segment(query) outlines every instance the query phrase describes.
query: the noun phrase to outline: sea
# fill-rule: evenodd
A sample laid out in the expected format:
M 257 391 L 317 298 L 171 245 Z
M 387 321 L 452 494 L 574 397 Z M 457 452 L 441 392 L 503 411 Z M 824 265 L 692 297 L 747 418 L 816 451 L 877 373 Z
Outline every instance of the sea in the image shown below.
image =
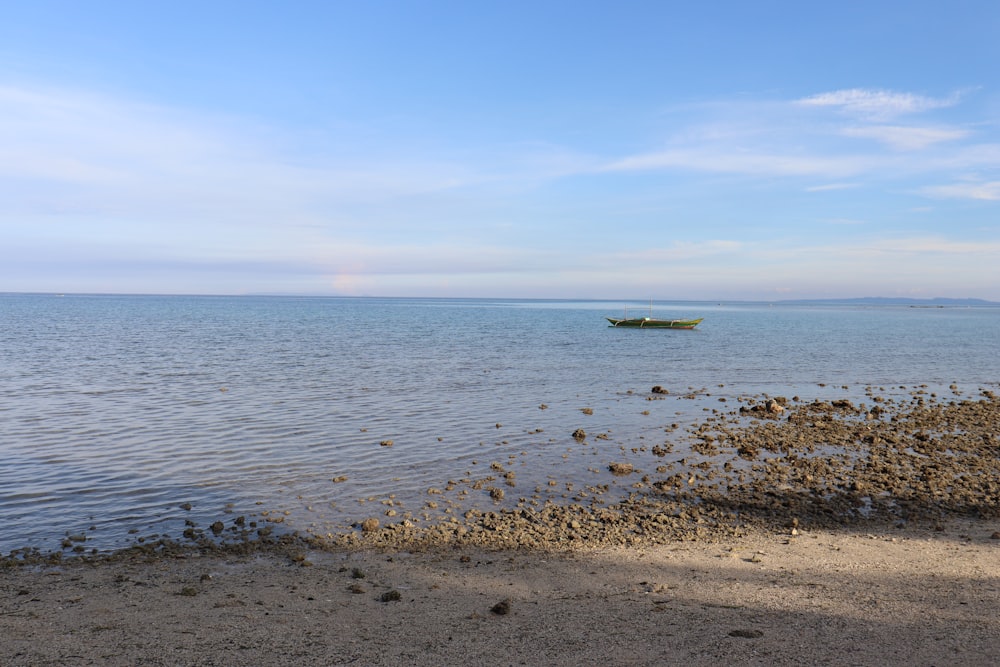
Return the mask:
M 539 492 L 552 502 L 568 502 L 566 487 L 601 483 L 624 497 L 634 489 L 607 473 L 608 462 L 641 457 L 643 449 L 674 437 L 674 459 L 684 460 L 683 429 L 753 397 L 846 398 L 861 404 L 875 393 L 904 396 L 915 389 L 970 398 L 1000 385 L 1000 308 L 886 305 L 488 299 L 154 296 L 0 294 L 0 555 L 27 548 L 56 552 L 73 543 L 90 553 L 114 550 L 147 540 L 180 537 L 185 529 L 239 516 L 269 520 L 282 531 L 348 532 L 367 516 L 428 518 L 436 493 L 460 480 L 491 479 L 509 470 L 506 498 L 500 502 L 480 485 L 466 485 L 450 501 L 472 507 L 496 507 Z M 624 314 L 705 319 L 695 330 L 612 329 L 604 318 Z

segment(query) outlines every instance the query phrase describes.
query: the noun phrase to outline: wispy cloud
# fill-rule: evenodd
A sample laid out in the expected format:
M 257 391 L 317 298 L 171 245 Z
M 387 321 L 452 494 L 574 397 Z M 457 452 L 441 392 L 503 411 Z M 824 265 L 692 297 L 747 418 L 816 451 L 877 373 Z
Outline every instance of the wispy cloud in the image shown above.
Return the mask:
M 613 263 L 621 262 L 628 263 L 636 262 L 657 265 L 662 262 L 671 262 L 700 260 L 705 258 L 731 255 L 741 252 L 746 246 L 746 242 L 734 240 L 709 240 L 697 242 L 676 242 L 664 247 L 652 248 L 639 251 L 630 251 L 613 254 Z
M 923 188 L 920 192 L 933 197 L 967 199 L 991 201 L 1000 201 L 1000 181 L 991 181 L 978 183 L 961 183 L 948 185 L 930 186 Z
M 399 199 L 432 196 L 485 180 L 482 173 L 457 162 L 424 155 L 396 155 L 383 159 L 355 157 L 366 152 L 355 145 L 346 157 L 333 151 L 305 158 L 294 147 L 296 136 L 241 119 L 201 114 L 77 90 L 0 86 L 0 214 L 78 216 L 101 220 L 102 227 L 124 219 L 133 220 L 132 228 L 170 240 L 193 234 L 208 242 L 214 233 L 230 234 L 238 226 L 243 240 L 250 229 L 273 230 L 280 226 L 284 234 L 294 234 L 293 227 L 338 224 L 360 207 Z M 270 234 L 263 247 L 274 241 Z
M 853 127 L 845 128 L 841 132 L 844 136 L 871 139 L 878 141 L 896 150 L 911 151 L 920 150 L 937 143 L 953 141 L 967 137 L 970 132 L 960 129 L 928 127 L 911 127 L 895 125 L 874 125 L 863 127 Z
M 800 99 L 796 102 L 804 106 L 836 108 L 846 113 L 870 119 L 884 119 L 941 108 L 953 106 L 959 102 L 961 95 L 955 94 L 945 98 L 935 98 L 909 93 L 904 93 L 887 90 L 852 88 L 822 93 Z
M 943 122 L 932 124 L 887 121 L 898 116 L 954 106 L 963 100 L 963 92 L 936 98 L 905 92 L 856 88 L 823 93 L 796 100 L 762 101 L 743 98 L 675 109 L 676 117 L 663 147 L 608 160 L 598 172 L 684 171 L 775 178 L 811 177 L 821 182 L 806 189 L 809 193 L 868 186 L 870 179 L 903 181 L 921 174 L 1000 167 L 1000 146 L 975 140 L 976 135 L 989 136 L 988 130 L 973 131 L 969 128 Z M 845 112 L 847 119 L 802 113 L 802 107 L 829 108 Z M 869 141 L 844 141 L 844 137 Z
M 865 208 L 889 180 L 897 194 L 1000 201 L 1000 180 L 961 180 L 1000 167 L 1000 143 L 974 142 L 970 132 L 949 125 L 920 126 L 825 116 L 803 112 L 801 105 L 843 110 L 866 119 L 949 106 L 951 100 L 875 91 L 840 91 L 801 100 L 712 102 L 670 118 L 670 134 L 644 150 L 615 154 L 607 141 L 509 141 L 504 148 L 455 146 L 415 150 L 386 141 L 371 152 L 345 135 L 309 152 L 295 149 L 307 141 L 299 128 L 267 128 L 239 118 L 222 118 L 77 91 L 0 87 L 0 227 L 7 242 L 0 245 L 0 276 L 19 257 L 83 275 L 122 269 L 92 289 L 156 289 L 153 278 L 180 290 L 265 290 L 275 283 L 290 291 L 333 290 L 375 294 L 515 294 L 614 295 L 633 288 L 642 295 L 664 282 L 664 266 L 687 296 L 726 294 L 745 285 L 793 284 L 876 279 L 887 285 L 964 279 L 989 265 L 997 244 L 964 242 L 956 225 L 955 238 L 873 242 L 861 236 L 878 233 L 881 207 Z M 835 224 L 843 246 L 816 247 L 795 219 Z M 931 254 L 940 274 L 924 276 L 906 267 L 926 265 L 921 254 Z M 857 197 L 805 195 L 858 188 Z M 149 284 L 125 281 L 126 267 L 132 276 L 145 272 Z M 611 225 L 626 233 L 608 234 Z
M 873 244 L 873 250 L 884 253 L 906 253 L 930 255 L 949 255 L 957 258 L 975 256 L 996 256 L 1000 251 L 1000 241 L 985 242 L 956 240 L 943 236 L 928 236 L 897 239 L 886 239 Z
M 604 171 L 636 171 L 674 168 L 711 172 L 756 175 L 808 176 L 850 176 L 866 170 L 871 166 L 869 159 L 862 156 L 835 156 L 815 154 L 793 155 L 763 151 L 734 149 L 727 150 L 713 146 L 700 148 L 676 149 L 631 156 L 612 162 L 604 167 Z
M 806 192 L 817 192 L 834 191 L 855 188 L 859 187 L 859 183 L 832 183 L 830 184 L 819 185 L 805 188 Z

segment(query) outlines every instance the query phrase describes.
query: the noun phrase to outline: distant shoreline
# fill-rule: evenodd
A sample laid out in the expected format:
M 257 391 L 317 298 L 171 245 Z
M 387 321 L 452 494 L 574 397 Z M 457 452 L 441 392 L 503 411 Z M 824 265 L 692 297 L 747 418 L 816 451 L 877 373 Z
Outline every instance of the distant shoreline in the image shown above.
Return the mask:
M 974 298 L 931 298 L 927 299 L 911 298 L 877 297 L 860 297 L 862 298 L 839 299 L 814 299 L 786 300 L 774 302 L 789 305 L 884 305 L 888 306 L 897 305 L 929 307 L 954 307 L 971 306 L 994 307 L 1000 306 L 1000 302 Z

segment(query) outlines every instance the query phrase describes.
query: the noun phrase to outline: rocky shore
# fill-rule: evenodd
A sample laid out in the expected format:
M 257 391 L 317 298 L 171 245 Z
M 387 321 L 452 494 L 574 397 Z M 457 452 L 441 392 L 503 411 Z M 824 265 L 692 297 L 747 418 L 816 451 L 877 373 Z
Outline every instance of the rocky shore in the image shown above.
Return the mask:
M 556 502 L 540 493 L 504 498 L 504 482 L 513 471 L 496 461 L 487 477 L 454 480 L 428 492 L 428 503 L 448 510 L 433 516 L 389 509 L 359 518 L 349 531 L 279 531 L 268 519 L 223 518 L 207 528 L 190 527 L 183 540 L 159 540 L 111 554 L 64 556 L 20 551 L 0 562 L 0 664 L 242 664 L 282 658 L 298 664 L 657 664 L 683 658 L 686 664 L 991 664 L 1000 659 L 1000 622 L 994 619 L 1000 592 L 1000 403 L 993 391 L 940 397 L 918 386 L 900 400 L 872 387 L 863 403 L 763 396 L 741 401 L 735 409 L 717 410 L 684 434 L 686 456 L 676 459 L 677 433 L 633 448 L 626 460 L 605 460 L 606 472 L 630 486 L 627 497 L 614 496 L 602 485 L 572 484 L 566 502 Z M 491 497 L 494 508 L 463 506 L 470 488 Z
M 859 405 L 847 400 L 818 401 L 760 396 L 741 400 L 739 408 L 715 411 L 678 438 L 675 425 L 665 427 L 663 441 L 630 448 L 627 462 L 607 459 L 605 472 L 619 482 L 613 493 L 608 484 L 550 479 L 549 485 L 565 490 L 557 501 L 541 487 L 530 494 L 516 488 L 514 467 L 495 460 L 485 476 L 469 476 L 429 488 L 423 511 L 403 511 L 391 498 L 378 504 L 378 513 L 360 516 L 347 531 L 289 530 L 282 514 L 264 511 L 260 517 L 221 517 L 206 528 L 191 524 L 180 539 L 149 540 L 114 554 L 97 554 L 96 559 L 178 553 L 189 551 L 239 553 L 301 548 L 333 550 L 367 548 L 395 550 L 451 548 L 563 550 L 585 547 L 643 546 L 736 537 L 752 532 L 782 532 L 807 529 L 933 527 L 953 518 L 1000 518 L 1000 397 L 984 388 L 975 396 L 964 396 L 953 386 L 953 394 L 943 398 L 917 386 L 904 399 L 888 399 L 876 388 L 867 389 L 868 400 Z M 81 544 L 86 537 L 66 536 L 63 552 L 45 553 L 25 548 L 0 559 L 1 564 L 58 563 L 67 555 L 93 559 Z M 469 503 L 475 497 L 493 499 L 491 509 Z M 665 392 L 659 385 L 651 390 L 649 400 L 659 400 Z M 571 434 L 580 442 L 589 437 L 582 428 Z M 681 441 L 685 456 L 673 454 Z
M 503 549 L 540 549 L 605 546 L 635 546 L 734 537 L 758 530 L 780 532 L 798 529 L 921 525 L 934 527 L 951 518 L 1000 518 L 1000 400 L 988 389 L 975 398 L 941 400 L 918 389 L 908 402 L 890 401 L 872 393 L 871 407 L 860 407 L 847 400 L 803 402 L 782 397 L 754 400 L 729 413 L 718 413 L 690 430 L 691 449 L 698 456 L 667 463 L 671 444 L 644 446 L 634 451 L 650 460 L 651 471 L 631 463 L 608 461 L 611 473 L 634 479 L 628 499 L 606 503 L 602 486 L 583 487 L 565 504 L 521 498 L 516 507 L 491 511 L 472 509 L 429 526 L 404 520 L 387 523 L 374 515 L 358 523 L 359 531 L 310 538 L 317 546 L 398 548 L 454 546 Z M 495 470 L 502 475 L 504 466 L 494 463 Z

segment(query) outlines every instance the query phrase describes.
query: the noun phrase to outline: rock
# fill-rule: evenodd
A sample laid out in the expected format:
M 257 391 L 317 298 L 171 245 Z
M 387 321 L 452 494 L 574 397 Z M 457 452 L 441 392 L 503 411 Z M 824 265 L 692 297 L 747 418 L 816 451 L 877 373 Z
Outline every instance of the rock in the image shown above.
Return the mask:
M 608 468 L 614 475 L 626 475 L 634 472 L 634 466 L 630 463 L 621 463 L 613 462 L 609 464 Z
M 399 591 L 394 589 L 384 592 L 380 597 L 380 602 L 386 602 L 401 601 L 401 595 Z
M 380 442 L 380 446 L 385 447 L 392 447 L 394 443 L 394 441 L 390 439 L 386 439 L 388 440 L 383 440 Z
M 368 533 L 372 532 L 378 529 L 380 524 L 379 519 L 371 517 L 367 519 L 362 522 L 361 527 L 363 532 Z
M 586 437 L 586 432 L 581 428 L 579 428 L 573 432 L 572 437 L 577 440 L 584 440 Z
M 728 635 L 732 637 L 748 638 L 752 639 L 762 637 L 764 633 L 762 631 L 753 629 L 737 629 L 729 632 Z
M 659 385 L 652 386 L 651 392 L 655 394 L 669 394 L 669 391 L 663 387 Z
M 494 605 L 490 610 L 493 614 L 500 615 L 506 615 L 510 613 L 511 609 L 511 601 L 509 598 L 501 601 Z

